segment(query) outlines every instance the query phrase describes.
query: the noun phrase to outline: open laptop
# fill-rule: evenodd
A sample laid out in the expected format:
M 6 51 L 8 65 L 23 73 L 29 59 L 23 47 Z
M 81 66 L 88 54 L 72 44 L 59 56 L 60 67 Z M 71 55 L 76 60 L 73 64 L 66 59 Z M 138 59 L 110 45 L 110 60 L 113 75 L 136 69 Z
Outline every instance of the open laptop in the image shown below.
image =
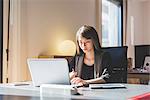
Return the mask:
M 70 84 L 69 77 L 69 71 L 68 64 L 67 60 L 63 58 L 48 59 L 30 58 L 32 59 L 27 59 L 27 63 L 29 68 L 32 80 L 33 85 L 36 86 L 40 86 L 42 84 L 48 84 L 46 83 L 53 84 L 63 84 L 68 85 Z

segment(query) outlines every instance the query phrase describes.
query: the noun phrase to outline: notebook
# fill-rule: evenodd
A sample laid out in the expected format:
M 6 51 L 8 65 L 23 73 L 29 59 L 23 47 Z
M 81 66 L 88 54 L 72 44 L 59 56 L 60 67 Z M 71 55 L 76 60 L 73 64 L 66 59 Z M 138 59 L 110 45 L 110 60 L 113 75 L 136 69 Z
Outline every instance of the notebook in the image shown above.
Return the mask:
M 42 84 L 61 84 L 70 85 L 69 76 L 69 71 L 68 64 L 67 60 L 63 58 L 47 59 L 45 59 L 41 58 L 43 59 L 36 58 L 38 59 L 32 58 L 28 59 L 27 58 L 27 62 L 31 76 L 33 85 L 36 86 L 40 86 Z
M 122 88 L 126 88 L 125 85 L 121 84 L 114 83 L 111 83 L 107 84 L 89 84 L 89 88 L 94 89 L 109 89 Z

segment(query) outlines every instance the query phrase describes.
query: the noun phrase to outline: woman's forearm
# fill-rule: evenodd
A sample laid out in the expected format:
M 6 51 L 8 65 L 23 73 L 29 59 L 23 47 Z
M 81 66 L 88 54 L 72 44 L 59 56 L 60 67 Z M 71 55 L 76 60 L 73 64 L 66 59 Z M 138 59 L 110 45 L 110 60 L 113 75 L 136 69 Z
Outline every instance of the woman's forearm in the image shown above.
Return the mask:
M 94 78 L 96 79 L 85 80 L 85 81 L 87 84 L 94 83 L 106 83 L 106 81 L 104 79 L 100 78 Z

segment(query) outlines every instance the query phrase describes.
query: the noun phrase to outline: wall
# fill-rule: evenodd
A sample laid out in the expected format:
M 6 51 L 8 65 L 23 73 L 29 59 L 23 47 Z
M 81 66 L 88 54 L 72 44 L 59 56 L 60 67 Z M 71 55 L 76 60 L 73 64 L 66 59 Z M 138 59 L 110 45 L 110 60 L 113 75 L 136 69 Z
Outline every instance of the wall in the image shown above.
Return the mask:
M 66 39 L 70 39 L 74 41 L 75 41 L 75 34 L 78 28 L 82 26 L 80 25 L 88 24 L 94 26 L 95 26 L 95 4 L 94 0 L 47 0 L 27 0 L 27 20 L 25 19 L 27 21 L 28 47 L 28 53 L 29 57 L 32 57 L 37 56 L 41 53 L 46 52 L 43 50 L 48 50 L 49 54 L 53 55 L 58 53 L 57 50 L 57 45 Z
M 146 40 L 143 42 L 150 44 L 150 1 L 148 0 L 145 2 L 144 2 L 143 6 L 144 4 L 144 12 L 143 10 L 144 14 L 143 16 L 144 16 L 145 29 L 145 33 L 148 35 L 146 35 L 144 40 Z

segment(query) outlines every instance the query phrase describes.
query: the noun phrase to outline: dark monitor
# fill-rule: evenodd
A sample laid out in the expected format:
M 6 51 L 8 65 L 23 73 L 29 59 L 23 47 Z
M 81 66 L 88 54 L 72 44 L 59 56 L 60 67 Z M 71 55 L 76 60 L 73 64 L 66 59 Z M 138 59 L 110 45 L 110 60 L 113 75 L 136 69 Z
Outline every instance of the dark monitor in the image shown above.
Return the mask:
M 145 56 L 150 56 L 150 45 L 135 45 L 135 49 L 134 47 L 135 51 L 135 68 L 143 68 L 143 67 Z

